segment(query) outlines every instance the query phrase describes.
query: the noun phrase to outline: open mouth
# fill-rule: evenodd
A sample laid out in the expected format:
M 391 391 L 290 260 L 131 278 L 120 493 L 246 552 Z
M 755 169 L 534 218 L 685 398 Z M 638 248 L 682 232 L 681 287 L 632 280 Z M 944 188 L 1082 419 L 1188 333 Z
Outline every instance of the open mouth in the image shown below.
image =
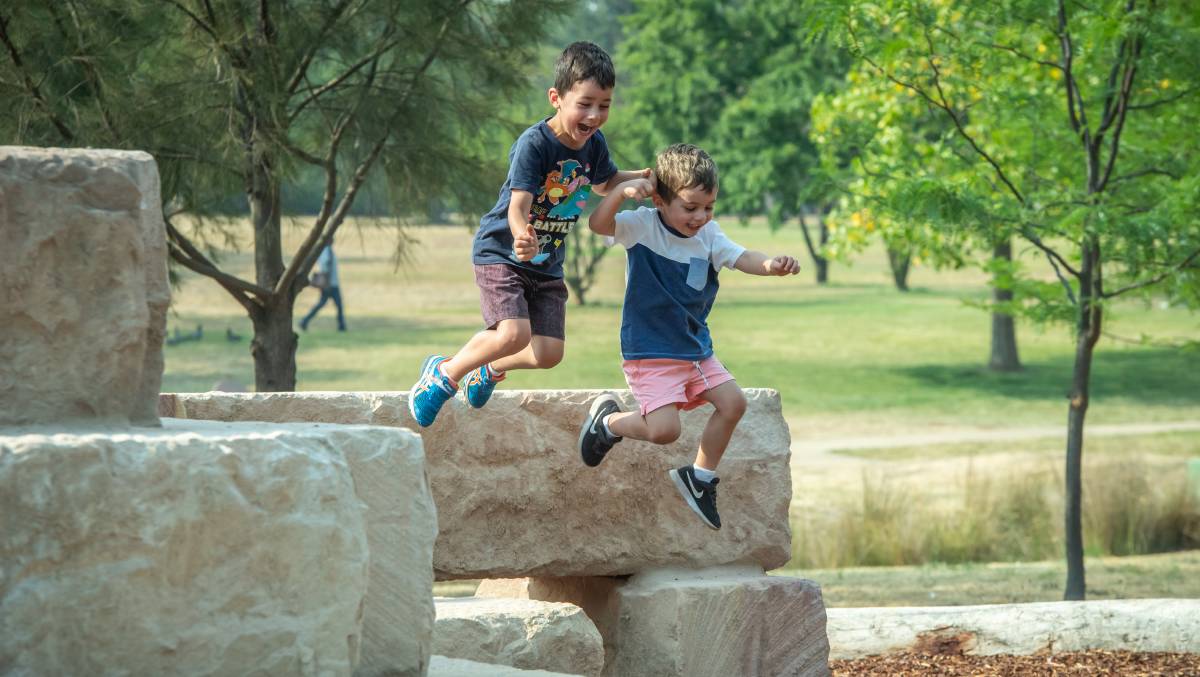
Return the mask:
M 595 128 L 589 125 L 581 123 L 577 125 L 577 129 L 578 133 L 582 136 L 587 136 L 591 134 L 595 129 Z

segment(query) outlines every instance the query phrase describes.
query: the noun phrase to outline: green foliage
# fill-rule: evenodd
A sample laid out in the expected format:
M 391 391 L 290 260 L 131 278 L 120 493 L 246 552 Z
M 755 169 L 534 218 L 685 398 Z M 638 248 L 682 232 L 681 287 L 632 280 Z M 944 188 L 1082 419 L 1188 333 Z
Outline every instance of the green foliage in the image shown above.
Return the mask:
M 964 248 L 1016 235 L 1035 255 L 1051 249 L 1064 276 L 1081 267 L 1085 244 L 1092 241 L 1102 254 L 1102 292 L 1092 300 L 1125 290 L 1164 294 L 1181 303 L 1196 305 L 1198 272 L 1188 257 L 1200 250 L 1200 222 L 1196 217 L 1199 165 L 1195 156 L 1177 151 L 1195 145 L 1200 138 L 1200 17 L 1178 5 L 1113 2 L 1066 6 L 1063 31 L 1054 5 L 1023 0 L 963 2 L 935 0 L 848 1 L 814 2 L 815 26 L 858 57 L 842 91 L 820 98 L 814 107 L 814 128 L 826 169 L 840 174 L 849 194 L 833 218 L 844 228 L 836 245 L 846 251 L 865 239 L 851 233 L 869 221 L 891 234 L 896 228 L 928 259 L 960 255 Z M 1013 305 L 1035 319 L 1068 319 L 1062 307 L 1077 304 L 1081 284 L 1044 284 L 1053 269 L 1038 266 L 1010 278 L 1021 302 Z
M 702 1 L 641 0 L 624 23 L 629 37 L 620 45 L 619 64 L 632 82 L 623 94 L 629 104 L 612 136 L 647 159 L 670 143 L 687 142 L 706 148 L 721 167 L 721 210 L 741 214 L 767 214 L 774 226 L 798 215 L 808 206 L 818 208 L 830 196 L 832 186 L 817 174 L 817 153 L 810 137 L 809 105 L 814 97 L 835 87 L 848 65 L 845 53 L 828 43 L 806 39 L 803 7 L 784 0 L 740 4 Z

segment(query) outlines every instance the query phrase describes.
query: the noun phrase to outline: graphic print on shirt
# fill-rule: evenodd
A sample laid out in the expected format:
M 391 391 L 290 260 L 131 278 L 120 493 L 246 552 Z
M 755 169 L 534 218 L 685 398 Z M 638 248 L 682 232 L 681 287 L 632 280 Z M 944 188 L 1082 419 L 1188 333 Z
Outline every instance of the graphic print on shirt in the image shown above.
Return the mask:
M 550 172 L 536 195 L 530 208 L 529 221 L 537 231 L 539 252 L 529 262 L 533 264 L 541 264 L 551 257 L 555 250 L 562 246 L 571 228 L 577 221 L 587 203 L 592 189 L 587 174 L 591 169 L 573 158 L 557 162 L 559 168 Z

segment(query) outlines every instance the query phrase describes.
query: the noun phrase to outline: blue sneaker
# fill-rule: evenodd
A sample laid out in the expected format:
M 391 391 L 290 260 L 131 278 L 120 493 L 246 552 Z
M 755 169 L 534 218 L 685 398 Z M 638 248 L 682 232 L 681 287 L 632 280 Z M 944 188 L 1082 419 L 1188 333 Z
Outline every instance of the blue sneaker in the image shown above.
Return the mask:
M 445 402 L 454 396 L 458 388 L 437 367 L 448 358 L 440 355 L 430 355 L 423 364 L 420 377 L 410 390 L 408 403 L 411 415 L 421 427 L 427 427 L 433 423 L 438 413 Z
M 469 405 L 475 408 L 481 408 L 486 405 L 499 381 L 503 380 L 504 375 L 494 379 L 493 373 L 486 364 L 468 374 L 464 388 L 465 397 Z

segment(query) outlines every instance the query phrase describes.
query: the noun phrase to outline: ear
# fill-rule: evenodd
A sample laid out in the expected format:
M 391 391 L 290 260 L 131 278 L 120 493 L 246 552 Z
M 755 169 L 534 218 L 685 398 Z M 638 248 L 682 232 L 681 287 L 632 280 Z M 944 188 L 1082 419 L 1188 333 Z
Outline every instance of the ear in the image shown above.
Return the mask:
M 652 202 L 656 208 L 660 210 L 664 210 L 667 208 L 668 204 L 662 197 L 656 189 L 651 195 Z
M 561 104 L 561 98 L 560 94 L 556 88 L 552 87 L 547 91 L 549 103 L 557 110 Z

